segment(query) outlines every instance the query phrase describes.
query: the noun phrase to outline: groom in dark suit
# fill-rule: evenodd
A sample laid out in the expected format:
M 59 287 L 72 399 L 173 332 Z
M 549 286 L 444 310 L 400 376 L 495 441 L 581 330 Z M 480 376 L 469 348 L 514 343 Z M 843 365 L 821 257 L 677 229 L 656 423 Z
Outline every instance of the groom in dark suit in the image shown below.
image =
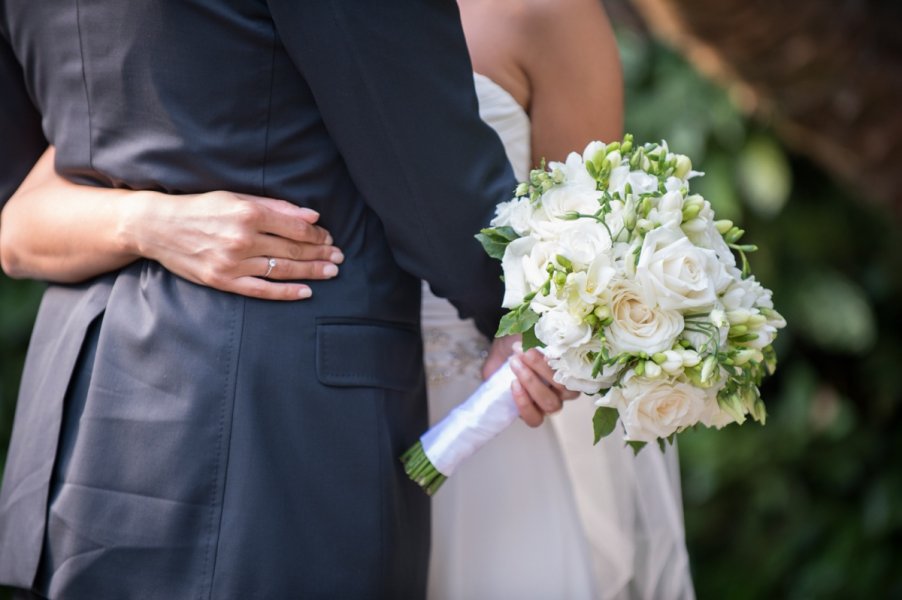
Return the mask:
M 498 269 L 471 238 L 516 185 L 498 139 L 478 117 L 471 72 L 455 2 L 450 0 L 0 0 L 0 205 L 7 200 L 49 140 L 57 149 L 56 169 L 76 182 L 101 186 L 191 193 L 222 189 L 278 198 L 315 209 L 347 258 L 339 278 L 319 283 L 312 301 L 276 304 L 193 285 L 146 259 L 79 285 L 50 285 L 43 300 L 29 351 L 0 498 L 0 582 L 54 598 L 408 598 L 424 596 L 428 550 L 428 498 L 403 475 L 397 457 L 426 427 L 419 319 L 419 279 L 423 278 L 489 335 L 496 329 L 501 293 Z

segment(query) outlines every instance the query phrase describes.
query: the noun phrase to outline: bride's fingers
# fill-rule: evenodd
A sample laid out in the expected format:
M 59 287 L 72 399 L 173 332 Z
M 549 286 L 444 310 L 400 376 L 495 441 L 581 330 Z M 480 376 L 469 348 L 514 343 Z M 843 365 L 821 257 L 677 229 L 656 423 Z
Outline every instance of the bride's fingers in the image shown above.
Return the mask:
M 522 361 L 522 355 L 515 356 L 511 360 L 511 366 L 522 389 L 541 410 L 547 414 L 559 411 L 562 406 L 562 401 L 557 390 L 553 389 L 532 369 Z
M 313 224 L 319 216 L 316 212 L 306 208 L 298 207 L 286 202 L 267 199 L 254 199 L 253 203 L 259 210 L 259 214 L 255 215 L 258 220 L 258 231 L 272 234 L 287 239 L 313 244 L 332 244 L 332 237 L 328 231 L 321 227 Z
M 248 275 L 274 280 L 314 280 L 329 279 L 336 276 L 339 270 L 335 263 L 328 261 L 305 260 L 299 261 L 283 258 L 259 256 L 245 261 L 243 272 Z
M 291 259 L 298 261 L 314 260 L 329 261 L 338 264 L 344 261 L 344 256 L 340 249 L 334 246 L 317 244 L 301 243 L 272 235 L 263 234 L 255 237 L 252 245 L 246 250 L 250 256 L 262 256 Z
M 579 392 L 573 392 L 554 380 L 554 372 L 548 364 L 547 358 L 541 352 L 536 349 L 532 349 L 520 355 L 524 363 L 530 367 L 550 386 L 555 390 L 562 399 L 566 400 L 570 400 L 579 396 Z
M 522 420 L 530 427 L 538 427 L 544 422 L 544 415 L 540 409 L 535 405 L 518 380 L 514 380 L 511 387 L 512 394 Z
M 260 299 L 283 301 L 294 301 L 306 299 L 312 297 L 312 290 L 308 285 L 293 283 L 277 283 L 255 277 L 247 276 L 231 280 L 221 288 L 233 293 Z

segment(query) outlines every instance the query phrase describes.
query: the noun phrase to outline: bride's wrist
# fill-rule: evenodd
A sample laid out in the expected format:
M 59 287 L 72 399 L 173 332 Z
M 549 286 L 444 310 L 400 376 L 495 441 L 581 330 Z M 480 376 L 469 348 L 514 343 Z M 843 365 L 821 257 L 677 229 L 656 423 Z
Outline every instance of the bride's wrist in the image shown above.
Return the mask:
M 122 195 L 124 196 L 117 202 L 118 212 L 118 225 L 115 237 L 115 241 L 118 252 L 124 256 L 136 258 L 155 258 L 150 255 L 153 246 L 150 242 L 149 231 L 155 205 L 159 209 L 159 200 L 154 192 L 142 191 L 131 191 Z

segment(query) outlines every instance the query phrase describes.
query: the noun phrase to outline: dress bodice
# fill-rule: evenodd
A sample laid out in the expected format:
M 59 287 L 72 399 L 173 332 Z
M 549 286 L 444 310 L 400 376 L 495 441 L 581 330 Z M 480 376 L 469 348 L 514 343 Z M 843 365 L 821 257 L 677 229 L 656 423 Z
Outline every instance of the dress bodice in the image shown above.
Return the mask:
M 517 179 L 521 182 L 527 178 L 531 161 L 531 146 L 530 142 L 531 130 L 529 117 L 524 109 L 507 90 L 488 77 L 474 72 L 474 81 L 479 103 L 480 117 L 497 132 L 502 142 Z

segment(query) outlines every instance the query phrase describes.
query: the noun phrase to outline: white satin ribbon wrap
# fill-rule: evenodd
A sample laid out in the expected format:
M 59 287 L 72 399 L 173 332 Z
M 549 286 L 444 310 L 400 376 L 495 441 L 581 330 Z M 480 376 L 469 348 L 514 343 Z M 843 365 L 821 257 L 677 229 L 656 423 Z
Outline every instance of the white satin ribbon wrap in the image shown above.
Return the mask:
M 510 389 L 515 377 L 508 361 L 502 366 L 465 401 L 449 413 L 445 418 L 430 429 L 420 438 L 425 454 L 437 471 L 446 476 L 451 476 L 462 462 L 513 423 L 519 417 L 519 412 Z

